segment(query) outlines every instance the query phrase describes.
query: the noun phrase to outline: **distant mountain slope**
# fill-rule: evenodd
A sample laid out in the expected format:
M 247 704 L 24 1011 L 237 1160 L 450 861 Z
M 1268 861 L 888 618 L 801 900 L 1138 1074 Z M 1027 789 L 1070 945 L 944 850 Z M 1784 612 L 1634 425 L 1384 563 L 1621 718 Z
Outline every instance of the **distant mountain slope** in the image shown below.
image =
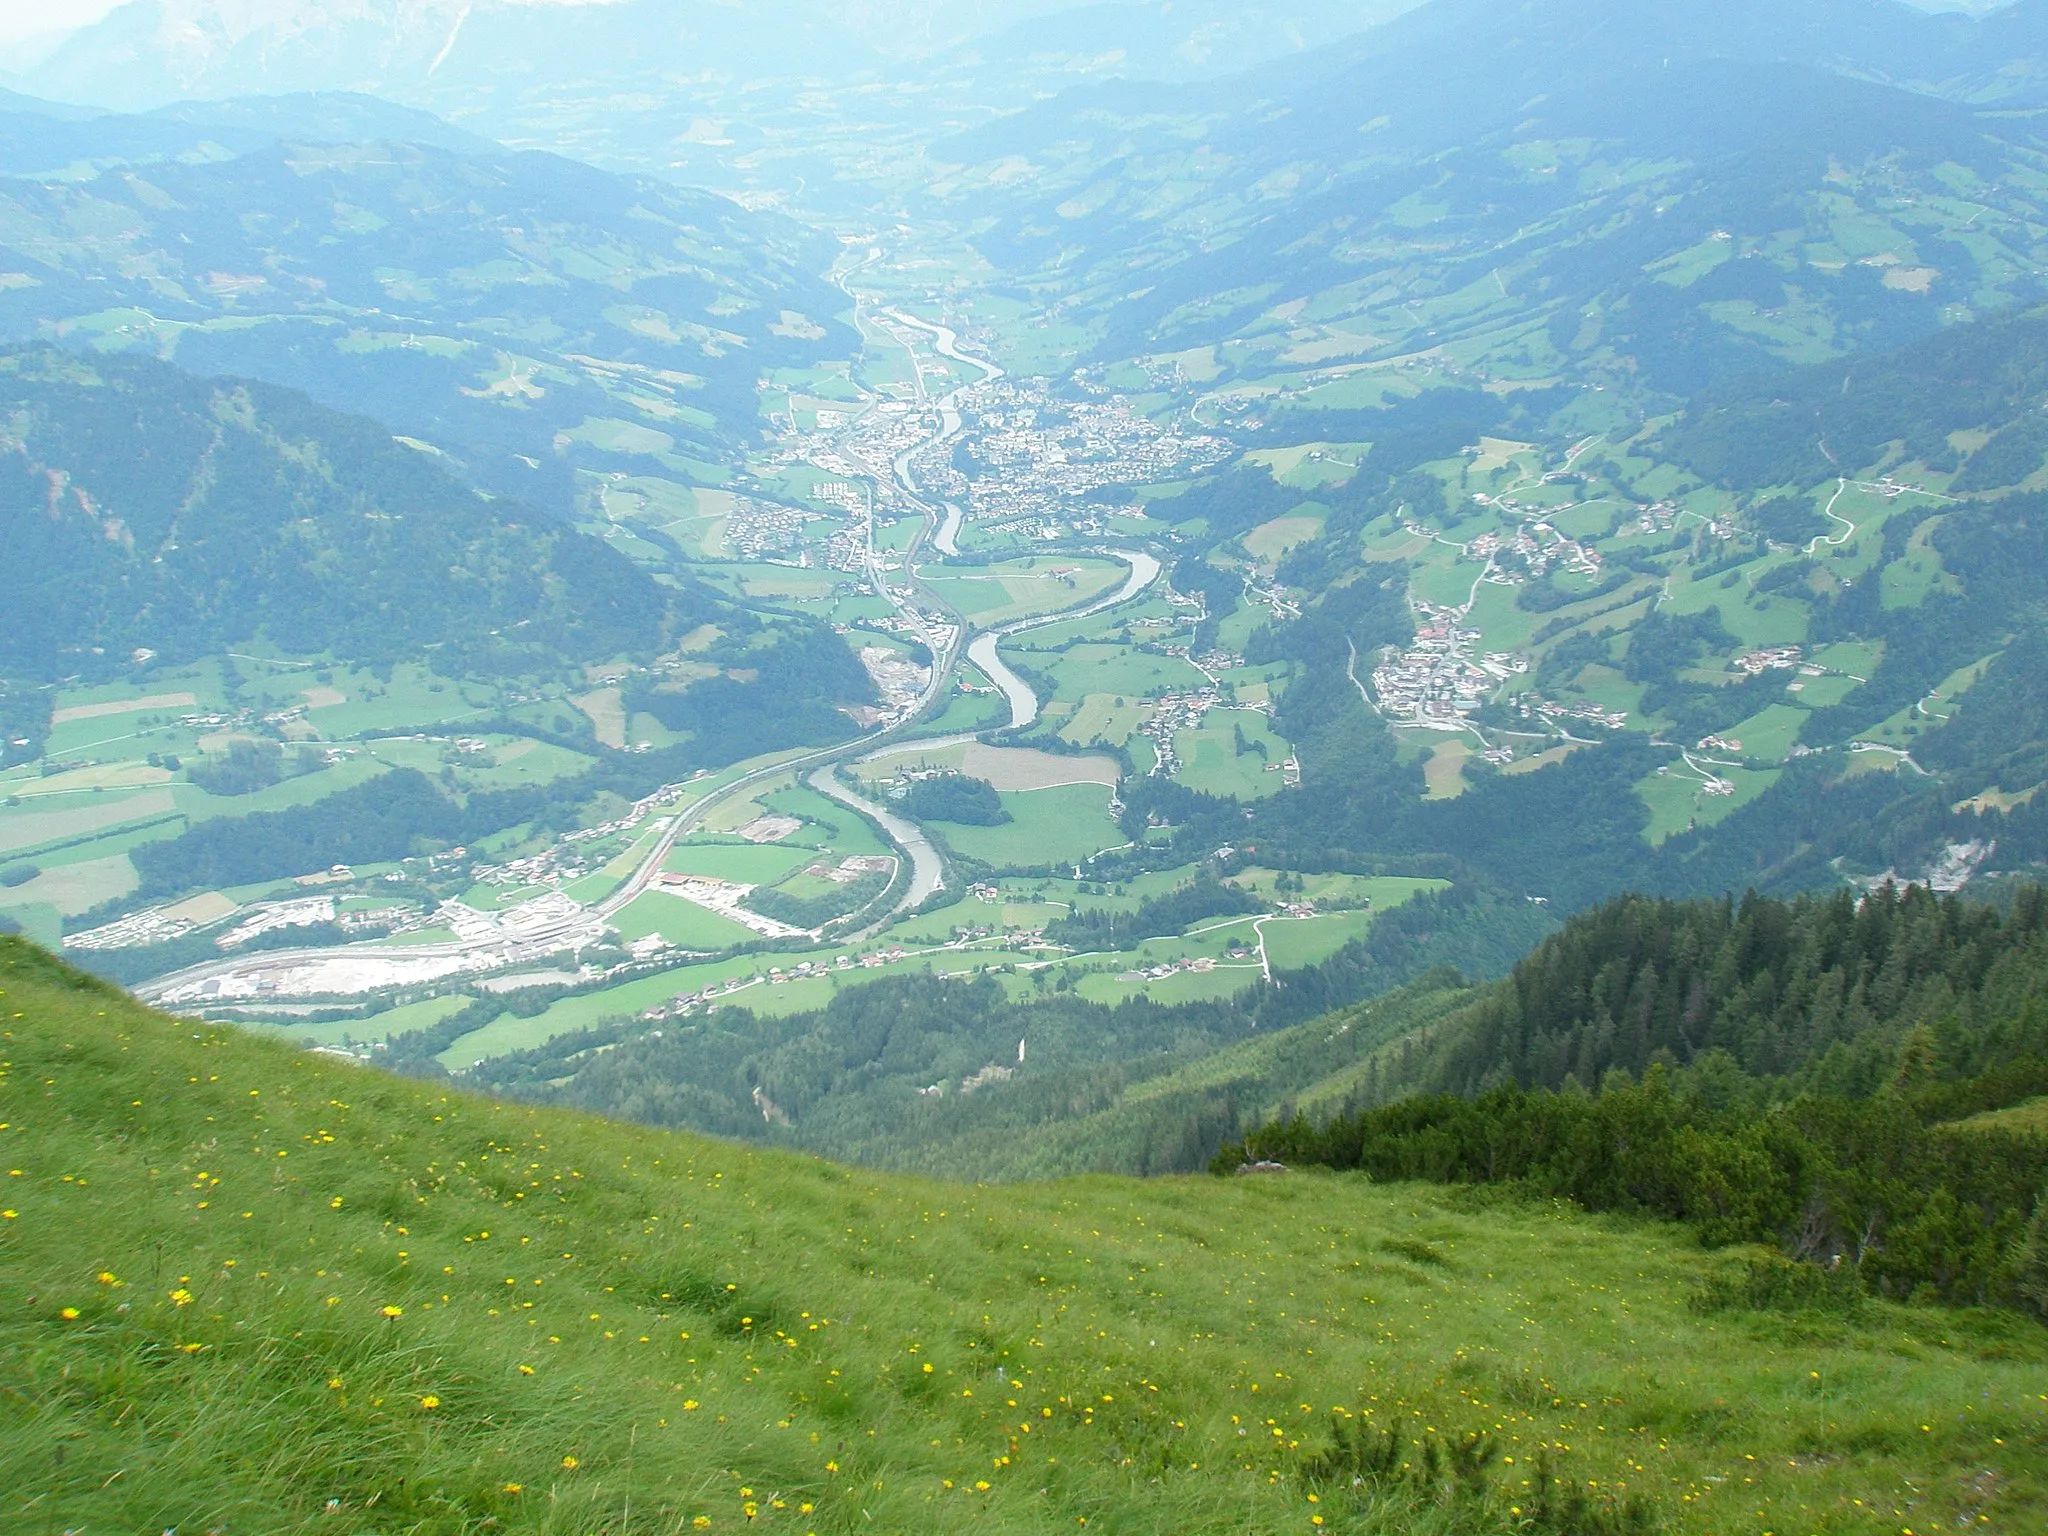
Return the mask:
M 1132 863 L 1248 847 L 1287 866 L 1469 877 L 1573 911 L 1631 889 L 1685 895 L 1825 889 L 1895 874 L 1955 889 L 1978 876 L 2034 875 L 2048 857 L 2048 317 L 2027 309 L 1961 324 L 1896 350 L 1719 385 L 1670 417 L 1569 436 L 1512 413 L 1506 397 L 1440 386 L 1378 410 L 1274 410 L 1253 441 L 1370 443 L 1347 479 L 1306 490 L 1266 473 L 1272 449 L 1254 448 L 1236 471 L 1147 510 L 1179 535 L 1178 584 L 1231 597 L 1267 569 L 1302 607 L 1300 617 L 1231 619 L 1251 661 L 1285 667 L 1273 721 L 1296 749 L 1302 784 L 1242 805 L 1147 777 L 1124 787 Z M 1464 625 L 1481 704 L 1419 722 L 1403 710 L 1398 672 Z M 1593 554 L 1567 588 L 1515 568 L 1507 543 L 1564 527 Z M 1254 555 L 1243 534 L 1293 510 L 1320 519 L 1320 534 L 1275 561 Z M 1432 782 L 1473 741 L 1506 749 Z M 1483 468 L 1489 453 L 1526 454 L 1527 472 Z M 1558 699 L 1590 722 L 1557 726 Z
M 1296 56 L 1336 38 L 1359 33 L 1413 7 L 1417 0 L 1191 0 L 1109 0 L 1067 6 L 963 43 L 954 57 L 940 60 L 993 84 L 992 72 L 1005 68 L 1042 79 L 1084 77 L 1191 79 L 1225 76 L 1269 58 Z
M 2034 264 L 2027 119 L 1978 115 L 1969 101 L 1992 81 L 2017 79 L 2045 56 L 2032 34 L 1880 2 L 1833 0 L 1703 7 L 1594 0 L 1437 0 L 1362 36 L 1197 89 L 1116 84 L 1074 91 L 936 146 L 945 212 L 1002 213 L 976 238 L 996 264 L 1070 290 L 1106 357 L 1278 338 L 1299 305 L 1318 323 L 1376 339 L 1350 351 L 1367 359 L 1442 350 L 1488 375 L 1530 379 L 1581 369 L 1612 385 L 1686 394 L 1734 372 L 1895 342 L 1933 328 L 1958 305 L 1985 307 L 2028 293 Z M 1866 255 L 1896 262 L 1897 274 L 1864 264 Z
M 37 83 L 52 95 L 125 107 L 147 107 L 182 98 L 315 89 L 370 89 L 411 98 L 431 89 L 487 91 L 521 75 L 590 75 L 634 58 L 667 69 L 808 73 L 822 66 L 844 71 L 880 57 L 845 19 L 784 0 L 744 7 L 671 5 L 652 0 L 621 4 L 522 4 L 507 0 L 272 0 L 229 6 L 213 0 L 133 0 L 66 41 L 36 70 Z
M 1222 0 L 1108 0 L 1107 4 L 1060 0 L 899 0 L 887 5 L 864 0 L 829 8 L 777 0 L 744 6 L 680 5 L 661 0 L 574 4 L 500 0 L 278 0 L 225 6 L 217 0 L 138 0 L 72 36 L 36 72 L 36 81 L 57 96 L 127 107 L 258 90 L 361 89 L 449 106 L 533 88 L 543 92 L 622 70 L 675 79 L 685 75 L 842 82 L 930 63 L 943 70 L 1045 69 L 1049 66 L 1196 77 L 1242 68 L 1249 59 L 1286 54 L 1360 29 L 1411 5 L 1414 0 L 1268 0 L 1249 6 Z
M 556 661 L 659 648 L 672 598 L 623 556 L 528 509 L 480 498 L 424 454 L 396 443 L 375 424 L 317 407 L 299 395 L 260 384 L 195 378 L 156 362 L 78 358 L 46 348 L 0 353 L 0 536 L 9 552 L 7 623 L 0 627 L 0 675 L 40 679 L 123 667 L 136 648 L 181 660 L 261 637 L 292 652 L 380 662 L 440 649 L 480 656 L 496 649 Z
M 1845 467 L 1858 470 L 1885 460 L 1895 444 L 1904 457 L 1958 473 L 1958 488 L 1982 492 L 2017 485 L 2041 469 L 2048 440 L 2048 309 L 2034 308 L 1995 315 L 1976 325 L 1955 328 L 1898 349 L 1812 366 L 1770 378 L 1733 380 L 1694 399 L 1661 441 L 1666 451 L 1695 472 L 1731 489 L 1751 491 L 1782 485 L 1810 486 L 1831 479 Z M 1952 442 L 1955 435 L 1982 430 L 1976 441 Z
M 26 113 L 0 119 L 0 151 L 15 163 L 108 162 L 105 174 L 61 180 L 0 179 L 0 339 L 56 334 L 105 349 L 145 348 L 201 371 L 239 373 L 303 389 L 330 406 L 368 413 L 451 454 L 477 484 L 566 511 L 575 466 L 613 467 L 667 454 L 715 467 L 758 432 L 755 387 L 765 367 L 806 365 L 856 345 L 836 318 L 845 298 L 819 278 L 832 253 L 812 235 L 711 196 L 613 176 L 562 158 L 486 147 L 406 110 L 332 96 L 181 108 L 157 115 L 57 122 Z M 186 153 L 209 140 L 236 152 Z
M 65 106 L 0 90 L 0 176 L 77 178 L 81 170 L 178 158 L 218 159 L 223 152 L 245 153 L 285 139 L 310 145 L 386 140 L 424 144 L 463 153 L 496 151 L 497 146 L 422 112 L 365 96 L 337 93 L 245 98 L 219 102 L 174 104 L 146 114 L 126 115 Z

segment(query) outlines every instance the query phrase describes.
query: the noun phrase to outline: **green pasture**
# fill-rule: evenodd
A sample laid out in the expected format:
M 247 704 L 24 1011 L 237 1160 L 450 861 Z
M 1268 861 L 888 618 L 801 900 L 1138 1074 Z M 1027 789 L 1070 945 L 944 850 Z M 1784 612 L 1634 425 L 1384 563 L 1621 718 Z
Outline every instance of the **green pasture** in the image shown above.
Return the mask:
M 1020 650 L 1016 662 L 1028 670 L 1052 675 L 1059 698 L 1081 702 L 1091 695 L 1106 695 L 1136 701 L 1171 692 L 1187 692 L 1206 686 L 1206 679 L 1200 671 L 1182 658 L 1155 654 L 1123 646 L 1079 644 L 1057 655 Z
M 1714 768 L 1714 772 L 1736 786 L 1734 794 L 1721 796 L 1706 795 L 1702 781 L 1682 764 L 1675 764 L 1665 773 L 1652 773 L 1636 783 L 1634 790 L 1651 814 L 1642 836 L 1654 846 L 1694 826 L 1711 827 L 1762 794 L 1782 777 L 1782 769 Z
M 1360 911 L 1322 914 L 1312 918 L 1298 919 L 1279 917 L 1265 921 L 1261 929 L 1268 961 L 1275 970 L 1299 969 L 1323 963 L 1347 944 L 1364 936 L 1376 915 L 1371 912 Z
M 1027 792 L 1005 793 L 1000 798 L 1013 821 L 993 828 L 937 822 L 933 824 L 957 853 L 998 869 L 1073 864 L 1127 840 L 1107 813 L 1108 789 L 1098 785 L 1073 785 Z
M 1127 742 L 1152 713 L 1150 706 L 1111 694 L 1091 694 L 1084 697 L 1060 727 L 1059 734 L 1064 740 L 1084 746 L 1099 741 L 1115 745 Z
M 4 1261 L 14 1282 L 0 1307 L 0 1339 L 14 1365 L 0 1409 L 0 1471 L 38 1530 L 205 1528 L 230 1506 L 251 1530 L 382 1527 L 386 1510 L 429 1496 L 511 1532 L 783 1529 L 849 1536 L 856 1532 L 1170 1531 L 1188 1536 L 1503 1536 L 1522 1530 L 1535 1458 L 1589 1502 L 1635 1495 L 1670 1536 L 1887 1536 L 1960 1527 L 2033 1530 L 2048 1508 L 2041 1330 L 2014 1317 L 1868 1303 L 1853 1317 L 1702 1309 L 1704 1281 L 1739 1277 L 1753 1250 L 1707 1251 L 1675 1226 L 1454 1190 L 1317 1174 L 969 1186 L 880 1174 L 389 1079 L 230 1030 L 171 1023 L 110 992 L 76 990 L 17 945 L 3 958 L 16 1074 L 45 1084 L 46 1110 L 9 1116 Z M 1335 1411 L 1398 1433 L 1397 1449 L 1490 1436 L 1497 1459 L 1464 1499 L 1400 1481 L 1367 1492 L 1306 1477 Z
M 773 844 L 759 845 L 734 841 L 724 842 L 692 840 L 678 843 L 663 862 L 664 870 L 671 873 L 699 875 L 747 885 L 769 885 L 815 859 L 816 854 L 808 849 Z
M 1251 800 L 1277 794 L 1284 784 L 1279 767 L 1291 754 L 1291 747 L 1272 730 L 1266 716 L 1257 710 L 1216 708 L 1206 712 L 1199 727 L 1179 732 L 1174 741 L 1182 765 L 1176 776 L 1177 781 L 1196 791 Z M 1240 752 L 1237 745 L 1241 734 L 1247 750 Z
M 656 890 L 644 893 L 618 913 L 614 921 L 622 941 L 628 944 L 655 933 L 682 949 L 715 952 L 758 939 L 759 935 L 733 920 L 674 895 Z
M 941 574 L 928 570 L 924 581 L 939 597 L 980 626 L 988 627 L 1083 605 L 1115 588 L 1127 575 L 1126 567 L 1118 562 L 1080 557 L 1033 556 L 1024 559 L 1003 561 L 968 572 Z

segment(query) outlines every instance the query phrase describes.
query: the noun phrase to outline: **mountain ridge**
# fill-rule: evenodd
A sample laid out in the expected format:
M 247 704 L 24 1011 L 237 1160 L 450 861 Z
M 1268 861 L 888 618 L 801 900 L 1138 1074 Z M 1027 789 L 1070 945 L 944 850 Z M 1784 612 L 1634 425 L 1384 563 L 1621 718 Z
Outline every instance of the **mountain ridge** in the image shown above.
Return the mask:
M 131 649 L 184 659 L 260 637 L 294 651 L 385 663 L 439 646 L 521 645 L 592 657 L 659 648 L 671 598 L 621 555 L 530 510 L 484 499 L 373 423 L 321 410 L 302 396 L 253 382 L 197 379 L 154 361 L 107 359 L 87 362 L 45 347 L 0 353 L 0 407 L 7 412 L 4 503 L 9 543 L 27 558 L 0 668 L 46 681 L 67 672 L 125 665 Z

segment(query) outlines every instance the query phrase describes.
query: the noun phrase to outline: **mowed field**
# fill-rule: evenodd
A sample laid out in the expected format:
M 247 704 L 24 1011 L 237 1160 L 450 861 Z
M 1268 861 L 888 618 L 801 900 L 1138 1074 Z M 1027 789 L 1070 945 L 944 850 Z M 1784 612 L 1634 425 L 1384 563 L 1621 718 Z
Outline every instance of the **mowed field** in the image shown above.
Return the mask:
M 1115 745 L 1126 743 L 1153 714 L 1152 707 L 1142 702 L 1107 694 L 1088 694 L 1060 726 L 1059 733 L 1063 739 L 1083 746 L 1099 742 Z
M 1029 670 L 1050 674 L 1056 681 L 1058 698 L 1078 702 L 1095 695 L 1124 699 L 1129 705 L 1166 693 L 1199 689 L 1206 681 L 1202 673 L 1182 657 L 1154 654 L 1119 645 L 1082 643 L 1058 654 L 1037 653 L 1021 642 L 1013 647 L 1016 661 Z
M 179 807 L 171 788 L 161 787 L 125 793 L 46 794 L 22 799 L 12 806 L 0 807 L 0 856 L 84 837 L 135 822 L 172 815 Z
M 1082 784 L 1002 795 L 1002 803 L 1013 819 L 1008 824 L 990 827 L 933 823 L 956 853 L 999 869 L 1025 869 L 1074 864 L 1127 840 L 1107 811 L 1110 790 L 1102 785 Z
M 998 562 L 970 573 L 928 572 L 925 579 L 933 591 L 979 625 L 988 626 L 1078 607 L 1108 592 L 1125 579 L 1127 568 L 1118 562 L 1082 557 L 1034 557 Z
M 1855 1317 L 1702 1309 L 1702 1282 L 1741 1271 L 1745 1251 L 1707 1252 L 1676 1228 L 1428 1187 L 1303 1174 L 975 1187 L 891 1176 L 564 1113 L 488 1103 L 149 1013 L 112 990 L 79 985 L 19 943 L 0 940 L 0 975 L 16 1089 L 0 1142 L 7 1178 L 0 1299 L 0 1506 L 22 1530 L 455 1530 L 542 1532 L 1044 1533 L 1476 1536 L 1647 1528 L 1684 1536 L 2039 1530 L 2048 1520 L 2048 1332 L 2014 1318 L 1871 1303 Z M 1394 1437 L 1395 1468 L 1382 1477 L 1319 1459 L 1356 1426 Z M 1468 1439 L 1491 1448 L 1484 1471 L 1464 1484 L 1422 1470 Z M 1535 1520 L 1571 1497 L 1589 1511 L 1571 1526 Z
M 978 742 L 968 744 L 963 754 L 961 768 L 967 775 L 985 780 L 1001 791 L 1034 791 L 1087 784 L 1114 787 L 1121 774 L 1115 759 L 1092 756 L 1068 756 L 1032 749 L 991 747 Z
M 1246 709 L 1217 709 L 1207 712 L 1198 728 L 1178 733 L 1174 746 L 1183 763 L 1175 778 L 1190 789 L 1247 800 L 1278 794 L 1284 783 L 1279 767 L 1291 754 L 1291 747 L 1272 730 L 1263 712 Z

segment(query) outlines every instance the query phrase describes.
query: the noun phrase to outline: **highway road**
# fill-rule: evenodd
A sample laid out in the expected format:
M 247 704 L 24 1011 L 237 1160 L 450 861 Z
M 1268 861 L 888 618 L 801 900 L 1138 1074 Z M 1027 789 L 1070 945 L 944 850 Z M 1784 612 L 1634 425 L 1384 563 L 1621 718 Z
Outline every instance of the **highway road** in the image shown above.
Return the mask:
M 835 778 L 833 767 L 912 737 L 921 722 L 945 708 L 963 650 L 1005 692 L 1014 729 L 1036 721 L 1040 706 L 1034 691 L 999 657 L 998 640 L 1042 626 L 1091 615 L 1130 601 L 1159 579 L 1161 563 L 1147 551 L 1105 547 L 1098 552 L 1129 562 L 1130 574 L 1118 590 L 1081 607 L 1003 625 L 972 637 L 958 612 L 921 581 L 915 565 L 926 540 L 942 554 L 956 554 L 962 509 L 925 501 L 910 463 L 919 452 L 960 435 L 963 419 L 951 401 L 962 390 L 1004 375 L 998 365 L 962 352 L 952 328 L 888 310 L 887 319 L 932 336 L 934 351 L 981 374 L 936 400 L 940 420 L 931 436 L 896 458 L 892 467 L 902 492 L 925 515 L 925 525 L 906 553 L 901 580 L 932 610 L 953 616 L 952 642 L 935 650 L 931 675 L 915 706 L 896 723 L 830 747 L 764 762 L 705 795 L 673 816 L 630 876 L 611 895 L 564 925 L 563 936 L 585 942 L 655 884 L 676 844 L 701 827 L 714 810 L 784 775 L 805 775 L 812 788 L 874 821 L 911 864 L 912 878 L 895 903 L 863 932 L 863 938 L 944 888 L 944 865 L 931 841 L 910 821 L 855 794 Z M 559 941 L 524 943 L 508 934 L 446 943 L 315 947 L 224 957 L 152 982 L 138 991 L 143 996 L 190 998 L 205 982 L 234 980 L 235 994 L 221 1002 L 293 995 L 314 975 L 341 987 L 352 968 L 366 977 L 404 975 L 412 985 L 535 963 L 562 948 Z M 883 580 L 869 547 L 870 578 L 901 612 L 905 603 Z

